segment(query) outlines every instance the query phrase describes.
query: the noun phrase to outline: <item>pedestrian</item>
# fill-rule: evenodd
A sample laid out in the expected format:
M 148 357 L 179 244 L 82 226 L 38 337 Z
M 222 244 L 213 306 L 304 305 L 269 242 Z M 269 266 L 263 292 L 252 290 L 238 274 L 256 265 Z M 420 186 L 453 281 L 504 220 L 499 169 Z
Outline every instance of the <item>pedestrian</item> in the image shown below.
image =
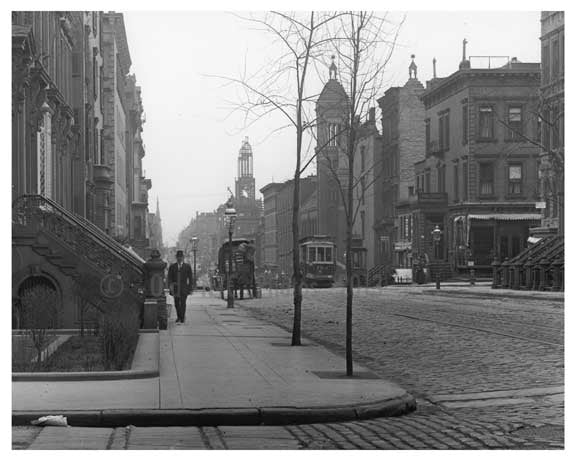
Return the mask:
M 184 262 L 184 254 L 182 250 L 178 250 L 176 253 L 176 263 L 171 264 L 168 271 L 168 281 L 170 293 L 174 298 L 174 302 L 177 315 L 176 324 L 183 323 L 185 322 L 186 307 L 186 298 L 191 292 L 193 279 L 191 266 Z

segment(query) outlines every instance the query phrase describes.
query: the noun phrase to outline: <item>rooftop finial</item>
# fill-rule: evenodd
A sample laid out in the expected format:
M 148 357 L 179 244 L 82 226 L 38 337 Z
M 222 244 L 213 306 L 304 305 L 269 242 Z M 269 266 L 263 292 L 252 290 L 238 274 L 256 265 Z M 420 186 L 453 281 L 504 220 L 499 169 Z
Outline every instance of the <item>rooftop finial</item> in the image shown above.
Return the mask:
M 463 39 L 463 52 L 462 61 L 459 66 L 460 71 L 461 70 L 466 69 L 470 69 L 470 62 L 466 57 L 466 46 L 468 42 L 466 39 Z
M 433 59 L 433 78 L 435 79 L 437 78 L 436 67 L 436 63 L 437 61 L 435 57 Z
M 411 56 L 412 61 L 409 67 L 409 78 L 412 79 L 416 79 L 417 77 L 417 66 L 414 61 L 415 57 L 415 56 L 413 53 Z
M 332 79 L 337 79 L 337 68 L 335 64 L 335 55 L 333 55 L 331 56 L 332 62 L 329 68 L 329 78 Z

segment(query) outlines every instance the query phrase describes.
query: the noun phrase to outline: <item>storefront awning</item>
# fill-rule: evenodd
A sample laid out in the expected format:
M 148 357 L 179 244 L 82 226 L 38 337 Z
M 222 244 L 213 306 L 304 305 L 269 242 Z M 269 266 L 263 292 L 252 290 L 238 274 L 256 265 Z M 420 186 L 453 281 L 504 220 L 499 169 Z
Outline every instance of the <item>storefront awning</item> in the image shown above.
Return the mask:
M 468 219 L 485 220 L 490 220 L 511 221 L 534 220 L 541 220 L 541 214 L 537 213 L 516 213 L 504 214 L 494 213 L 492 214 L 472 214 L 468 215 Z

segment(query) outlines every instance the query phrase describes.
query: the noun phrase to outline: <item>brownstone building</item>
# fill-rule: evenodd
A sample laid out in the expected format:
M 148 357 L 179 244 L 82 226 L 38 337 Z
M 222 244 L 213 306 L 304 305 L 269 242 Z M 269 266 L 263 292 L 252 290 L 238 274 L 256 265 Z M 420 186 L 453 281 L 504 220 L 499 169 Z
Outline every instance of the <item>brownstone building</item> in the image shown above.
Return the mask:
M 390 87 L 378 101 L 382 114 L 382 151 L 381 190 L 376 191 L 382 199 L 381 206 L 376 211 L 377 215 L 375 220 L 376 236 L 379 242 L 379 247 L 374 258 L 374 265 L 401 267 L 412 267 L 412 255 L 413 225 L 412 208 L 419 198 L 415 186 L 415 175 L 414 164 L 425 158 L 425 109 L 420 97 L 424 92 L 424 87 L 417 77 L 417 67 L 413 58 L 409 70 L 409 78 L 403 87 Z
M 544 205 L 541 225 L 533 229 L 534 235 L 541 236 L 559 234 L 564 234 L 564 11 L 543 11 L 541 15 L 541 43 L 542 71 L 539 114 L 542 120 L 539 140 L 542 147 L 540 155 L 540 185 L 541 199 Z
M 125 122 L 127 109 L 123 83 L 130 66 L 122 15 L 117 13 L 35 11 L 31 12 L 12 12 L 12 186 L 13 304 L 16 313 L 22 292 L 37 285 L 52 287 L 59 295 L 64 308 L 63 317 L 57 322 L 59 326 L 71 328 L 79 323 L 78 284 L 88 276 L 98 282 L 107 276 L 122 281 L 127 298 L 126 307 L 141 302 L 138 289 L 142 287 L 142 259 L 106 234 L 105 230 L 129 243 L 128 178 L 132 178 L 134 165 L 116 161 L 126 149 L 127 128 Z M 133 132 L 135 141 L 140 130 L 135 125 Z M 116 219 L 123 207 L 124 211 L 120 220 Z M 139 200 L 148 198 L 140 193 Z M 117 192 L 120 186 L 125 196 Z
M 468 271 L 471 264 L 480 272 L 491 273 L 491 264 L 495 258 L 502 260 L 515 256 L 526 247 L 530 227 L 537 223 L 540 216 L 535 207 L 538 196 L 537 159 L 539 151 L 528 139 L 536 137 L 538 128 L 538 90 L 540 82 L 540 65 L 536 63 L 521 63 L 514 57 L 503 66 L 494 68 L 474 68 L 464 55 L 458 71 L 445 78 L 436 78 L 428 82 L 422 97 L 426 111 L 426 158 L 416 164 L 416 183 L 417 199 L 412 206 L 412 252 L 433 261 L 433 270 L 446 275 L 452 272 Z M 435 243 L 431 233 L 437 226 L 442 232 L 440 240 Z

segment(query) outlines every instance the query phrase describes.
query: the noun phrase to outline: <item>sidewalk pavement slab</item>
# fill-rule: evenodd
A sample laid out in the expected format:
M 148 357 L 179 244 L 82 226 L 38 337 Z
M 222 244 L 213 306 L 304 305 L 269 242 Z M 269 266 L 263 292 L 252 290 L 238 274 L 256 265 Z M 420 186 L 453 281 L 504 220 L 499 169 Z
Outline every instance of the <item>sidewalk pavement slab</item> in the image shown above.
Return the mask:
M 355 364 L 356 377 L 344 377 L 344 358 L 335 355 L 320 345 L 304 339 L 303 346 L 290 347 L 290 334 L 280 328 L 252 318 L 242 309 L 227 309 L 224 301 L 201 294 L 196 294 L 188 298 L 186 323 L 175 325 L 173 317 L 169 321 L 169 329 L 159 334 L 160 364 L 160 378 L 129 380 L 57 382 L 13 382 L 13 424 L 26 424 L 35 417 L 50 414 L 66 414 L 69 418 L 69 424 L 114 427 L 131 424 L 138 426 L 167 425 L 218 425 L 279 424 L 335 421 L 401 414 L 415 409 L 415 400 L 399 386 L 371 375 L 370 370 Z

